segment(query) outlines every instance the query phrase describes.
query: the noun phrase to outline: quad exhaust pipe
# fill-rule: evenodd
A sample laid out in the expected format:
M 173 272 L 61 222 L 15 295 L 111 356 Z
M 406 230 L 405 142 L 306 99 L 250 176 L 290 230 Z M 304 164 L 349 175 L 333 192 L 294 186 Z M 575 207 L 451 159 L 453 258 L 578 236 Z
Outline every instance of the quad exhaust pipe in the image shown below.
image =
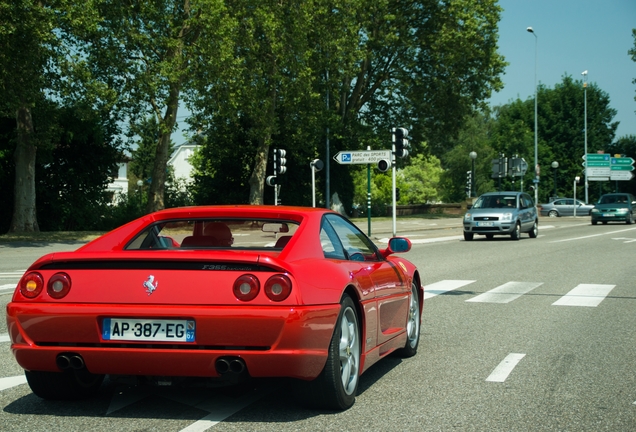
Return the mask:
M 246 367 L 244 360 L 239 357 L 221 357 L 216 360 L 215 364 L 216 372 L 222 375 L 229 373 L 240 374 L 245 371 Z
M 56 359 L 56 364 L 60 370 L 65 370 L 72 369 L 76 370 L 85 369 L 85 363 L 83 359 L 79 354 L 69 353 L 65 353 L 57 356 Z

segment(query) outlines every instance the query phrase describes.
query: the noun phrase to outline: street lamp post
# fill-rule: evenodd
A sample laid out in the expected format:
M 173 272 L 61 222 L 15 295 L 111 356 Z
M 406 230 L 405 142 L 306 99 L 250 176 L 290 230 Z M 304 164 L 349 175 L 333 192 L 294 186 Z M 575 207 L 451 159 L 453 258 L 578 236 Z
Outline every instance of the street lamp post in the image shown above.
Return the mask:
M 577 204 L 576 197 L 576 186 L 581 177 L 577 176 L 574 179 L 573 185 L 573 189 L 574 207 L 574 217 L 576 217 L 576 211 L 577 207 L 576 202 Z
M 537 74 L 538 52 L 538 37 L 532 27 L 528 27 L 527 30 L 530 33 L 535 37 L 535 73 L 534 84 L 535 90 L 534 113 L 534 159 L 535 175 L 534 184 L 535 206 L 538 202 L 539 171 L 538 158 L 538 117 L 537 113 L 538 109 Z
M 559 166 L 559 164 L 557 161 L 553 161 L 551 164 L 552 169 L 553 167 L 554 173 L 554 198 L 558 197 L 557 196 L 557 170 Z
M 476 195 L 476 189 L 475 168 L 475 160 L 477 156 L 477 153 L 473 151 L 472 150 L 469 154 L 470 159 L 471 157 L 472 163 L 472 172 L 471 176 L 472 180 L 471 185 L 471 197 L 475 197 Z
M 586 69 L 582 74 L 584 78 L 584 155 L 587 155 L 588 150 L 587 149 L 587 89 L 587 78 L 588 72 Z M 585 190 L 585 203 L 588 204 L 588 187 L 587 164 L 587 160 L 586 162 L 586 166 L 584 172 L 585 185 L 584 183 Z

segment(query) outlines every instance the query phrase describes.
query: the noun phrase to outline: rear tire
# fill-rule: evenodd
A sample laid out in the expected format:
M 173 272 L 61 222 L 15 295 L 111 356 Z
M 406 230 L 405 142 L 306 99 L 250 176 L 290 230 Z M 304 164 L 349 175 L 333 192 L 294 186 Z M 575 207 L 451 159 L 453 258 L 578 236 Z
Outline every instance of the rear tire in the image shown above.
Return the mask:
M 58 372 L 30 371 L 25 371 L 25 375 L 28 383 L 33 393 L 42 399 L 53 400 L 77 400 L 86 398 L 95 395 L 98 391 L 104 379 L 104 375 L 97 375 L 93 374 L 85 370 Z
M 537 221 L 535 221 L 531 230 L 529 233 L 530 238 L 537 238 L 538 236 L 538 225 Z
M 396 350 L 396 355 L 403 358 L 407 358 L 415 356 L 419 345 L 421 320 L 419 297 L 417 286 L 413 282 L 407 325 L 407 340 L 404 348 Z
M 345 294 L 341 302 L 341 308 L 330 344 L 328 357 L 324 368 L 320 375 L 313 381 L 300 383 L 304 401 L 311 407 L 316 408 L 335 410 L 346 410 L 354 404 L 359 380 L 361 351 L 359 322 L 355 305 L 350 296 Z

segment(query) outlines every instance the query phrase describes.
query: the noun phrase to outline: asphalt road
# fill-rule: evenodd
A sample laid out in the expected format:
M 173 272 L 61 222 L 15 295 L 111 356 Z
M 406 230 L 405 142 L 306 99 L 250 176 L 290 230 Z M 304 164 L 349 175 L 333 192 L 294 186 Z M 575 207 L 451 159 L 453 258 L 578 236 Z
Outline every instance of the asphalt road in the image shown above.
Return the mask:
M 10 353 L 5 323 L 0 321 L 0 424 L 3 431 L 65 430 L 132 431 L 144 430 L 161 431 L 413 430 L 422 431 L 636 431 L 636 351 L 633 332 L 636 327 L 636 289 L 631 264 L 636 248 L 636 226 L 620 224 L 591 226 L 588 218 L 542 218 L 537 240 L 524 235 L 519 242 L 500 237 L 490 241 L 480 236 L 466 243 L 461 236 L 460 219 L 412 221 L 398 226 L 398 234 L 411 238 L 414 247 L 405 257 L 416 263 L 422 274 L 426 292 L 419 355 L 407 360 L 388 357 L 362 375 L 356 403 L 349 411 L 337 413 L 309 410 L 298 406 L 282 380 L 257 381 L 254 387 L 234 390 L 153 388 L 104 385 L 97 398 L 80 402 L 46 402 L 34 396 L 23 382 L 22 373 Z M 35 246 L 0 245 L 0 286 L 14 284 L 28 264 L 45 251 L 77 248 L 77 244 Z M 378 243 L 391 235 L 391 222 L 372 226 L 372 236 Z M 11 299 L 10 289 L 0 290 L 0 302 L 3 306 Z

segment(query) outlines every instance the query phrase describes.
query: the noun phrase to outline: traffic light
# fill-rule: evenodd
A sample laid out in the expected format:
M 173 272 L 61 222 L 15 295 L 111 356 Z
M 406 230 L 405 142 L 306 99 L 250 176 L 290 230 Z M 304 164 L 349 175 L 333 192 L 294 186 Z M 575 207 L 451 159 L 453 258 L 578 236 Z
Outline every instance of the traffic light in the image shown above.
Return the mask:
M 408 130 L 404 128 L 395 128 L 395 152 L 397 157 L 407 157 L 409 152 L 410 146 L 408 139 L 407 140 L 408 134 Z
M 391 165 L 389 161 L 383 159 L 383 160 L 378 161 L 377 167 L 380 172 L 385 172 L 389 169 Z
M 282 174 L 286 173 L 286 151 L 283 149 L 274 149 L 274 171 L 275 175 Z
M 277 184 L 277 178 L 275 175 L 271 175 L 266 178 L 266 184 L 269 186 L 276 186 Z
M 466 178 L 466 182 L 465 191 L 468 197 L 470 197 L 472 192 L 472 171 L 467 171 L 466 173 L 467 177 Z

